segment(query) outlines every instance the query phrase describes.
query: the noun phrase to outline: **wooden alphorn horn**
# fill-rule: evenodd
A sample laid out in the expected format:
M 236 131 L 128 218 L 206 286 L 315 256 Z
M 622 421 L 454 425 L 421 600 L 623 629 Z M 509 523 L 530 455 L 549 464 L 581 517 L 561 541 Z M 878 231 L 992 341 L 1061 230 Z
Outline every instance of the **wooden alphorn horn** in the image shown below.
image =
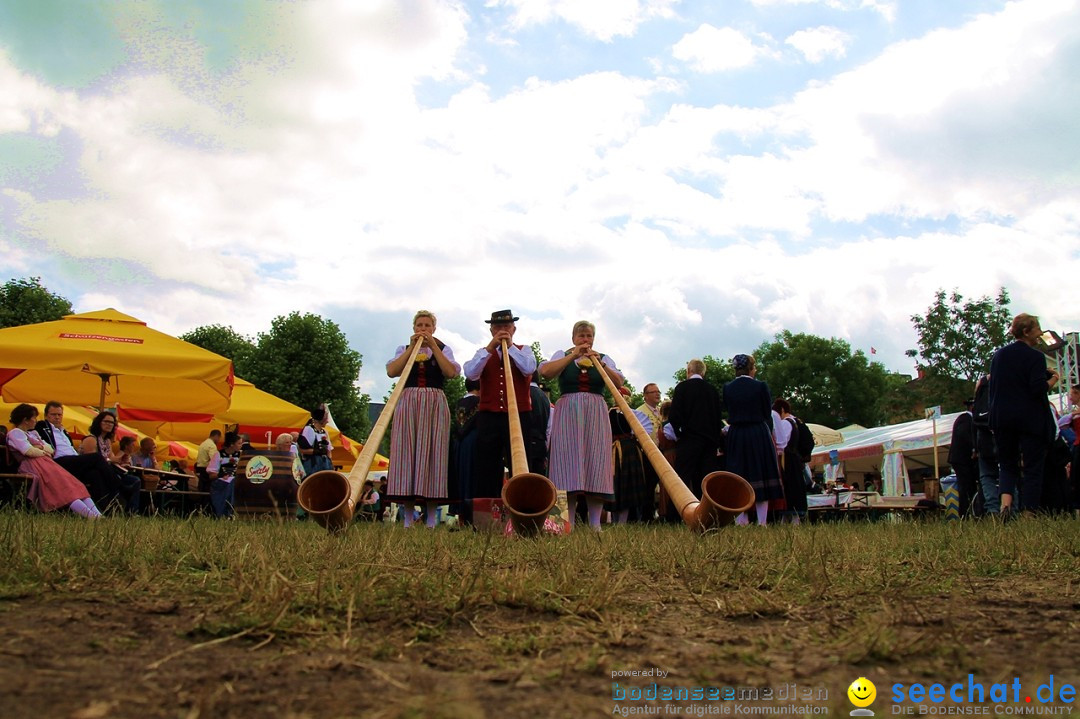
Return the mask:
M 511 452 L 511 477 L 504 485 L 501 493 L 504 505 L 516 534 L 524 536 L 533 536 L 539 533 L 557 498 L 555 485 L 545 476 L 529 472 L 526 453 L 507 343 L 505 339 L 501 343 L 504 369 Z
M 357 460 L 348 476 L 336 470 L 327 470 L 316 472 L 306 478 L 299 486 L 296 499 L 300 505 L 314 521 L 334 533 L 344 531 L 350 524 L 365 481 L 376 453 L 417 356 L 423 342 L 423 337 L 417 337 L 400 377 L 370 433 Z
M 604 369 L 599 366 L 601 359 L 593 352 L 589 352 L 591 357 L 620 410 L 626 419 L 670 499 L 678 509 L 680 516 L 692 530 L 703 532 L 714 526 L 730 524 L 739 514 L 748 510 L 754 505 L 755 493 L 750 484 L 740 476 L 729 472 L 711 472 L 702 481 L 702 499 L 698 500 L 668 462 L 640 422 Z

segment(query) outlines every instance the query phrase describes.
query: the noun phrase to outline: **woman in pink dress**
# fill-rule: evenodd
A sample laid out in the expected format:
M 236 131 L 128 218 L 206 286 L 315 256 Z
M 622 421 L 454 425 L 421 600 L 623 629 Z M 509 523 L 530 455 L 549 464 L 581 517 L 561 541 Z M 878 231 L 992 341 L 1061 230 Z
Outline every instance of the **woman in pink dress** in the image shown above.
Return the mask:
M 102 516 L 92 500 L 86 486 L 52 460 L 52 447 L 45 443 L 32 431 L 39 413 L 36 407 L 28 404 L 20 404 L 11 412 L 10 421 L 14 428 L 8 433 L 8 447 L 20 457 L 19 471 L 34 477 L 28 494 L 29 498 L 40 511 L 47 512 L 66 507 L 85 518 L 98 518 Z

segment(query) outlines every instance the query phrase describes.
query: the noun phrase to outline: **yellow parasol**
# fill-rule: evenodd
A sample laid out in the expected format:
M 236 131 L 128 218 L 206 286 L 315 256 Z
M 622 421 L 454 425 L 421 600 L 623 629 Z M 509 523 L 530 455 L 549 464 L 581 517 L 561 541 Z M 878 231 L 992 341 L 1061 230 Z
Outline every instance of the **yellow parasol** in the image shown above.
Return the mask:
M 144 322 L 112 309 L 71 315 L 57 321 L 0 329 L 0 385 L 4 401 L 38 403 L 54 399 L 68 405 L 121 406 L 121 420 L 131 411 L 144 416 L 209 420 L 214 414 L 228 408 L 234 379 L 231 360 L 147 327 Z

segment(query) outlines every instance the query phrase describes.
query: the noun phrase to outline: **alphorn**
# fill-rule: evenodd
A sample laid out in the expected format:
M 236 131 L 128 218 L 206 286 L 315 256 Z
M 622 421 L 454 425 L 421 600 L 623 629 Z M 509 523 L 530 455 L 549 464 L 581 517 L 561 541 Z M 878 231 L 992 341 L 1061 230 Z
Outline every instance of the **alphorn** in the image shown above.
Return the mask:
M 555 485 L 546 477 L 529 471 L 512 372 L 507 340 L 501 342 L 507 402 L 511 456 L 511 477 L 503 486 L 501 495 L 515 533 L 525 536 L 532 536 L 539 533 L 557 498 Z
M 363 485 L 389 422 L 423 342 L 423 338 L 418 336 L 396 385 L 370 433 L 357 460 L 348 476 L 336 470 L 326 470 L 313 473 L 300 484 L 297 493 L 297 501 L 313 520 L 333 533 L 344 531 L 351 523 L 356 505 L 362 493 Z
M 668 462 L 644 428 L 606 372 L 599 364 L 602 360 L 593 352 L 589 352 L 591 357 L 620 410 L 626 419 L 670 499 L 675 504 L 682 519 L 693 530 L 703 532 L 714 526 L 730 524 L 741 513 L 747 511 L 754 505 L 755 493 L 750 484 L 741 476 L 728 472 L 711 472 L 702 481 L 702 499 L 698 500 Z

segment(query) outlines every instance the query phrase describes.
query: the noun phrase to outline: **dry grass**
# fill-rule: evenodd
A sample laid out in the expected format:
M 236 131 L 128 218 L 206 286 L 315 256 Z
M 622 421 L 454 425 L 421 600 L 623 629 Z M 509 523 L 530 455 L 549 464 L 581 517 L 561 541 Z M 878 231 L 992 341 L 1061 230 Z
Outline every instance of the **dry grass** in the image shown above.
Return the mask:
M 137 607 L 154 616 L 177 616 L 173 647 L 151 654 L 158 667 L 175 665 L 192 655 L 235 649 L 267 656 L 320 655 L 363 670 L 393 693 L 413 692 L 416 680 L 402 677 L 431 671 L 461 678 L 467 668 L 484 687 L 560 691 L 601 712 L 611 670 L 640 665 L 666 666 L 683 683 L 767 685 L 782 680 L 866 674 L 903 667 L 909 674 L 1007 670 L 1001 652 L 985 650 L 985 634 L 972 635 L 971 621 L 995 622 L 995 608 L 1031 579 L 1054 590 L 1052 609 L 1079 606 L 1075 579 L 1080 575 L 1080 522 L 1048 519 L 1018 523 L 860 522 L 762 528 L 728 528 L 697 537 L 682 527 L 622 527 L 533 540 L 507 539 L 496 534 L 357 524 L 343 536 L 331 536 L 314 524 L 132 518 L 89 522 L 72 517 L 0 511 L 0 537 L 9 553 L 0 569 L 0 610 L 9 614 L 47 603 L 80 602 Z M 469 691 L 457 699 L 441 695 L 467 717 L 477 697 Z M 418 707 L 403 699 L 386 716 L 407 716 Z M 1054 657 L 1042 657 L 1031 666 L 1053 666 Z

